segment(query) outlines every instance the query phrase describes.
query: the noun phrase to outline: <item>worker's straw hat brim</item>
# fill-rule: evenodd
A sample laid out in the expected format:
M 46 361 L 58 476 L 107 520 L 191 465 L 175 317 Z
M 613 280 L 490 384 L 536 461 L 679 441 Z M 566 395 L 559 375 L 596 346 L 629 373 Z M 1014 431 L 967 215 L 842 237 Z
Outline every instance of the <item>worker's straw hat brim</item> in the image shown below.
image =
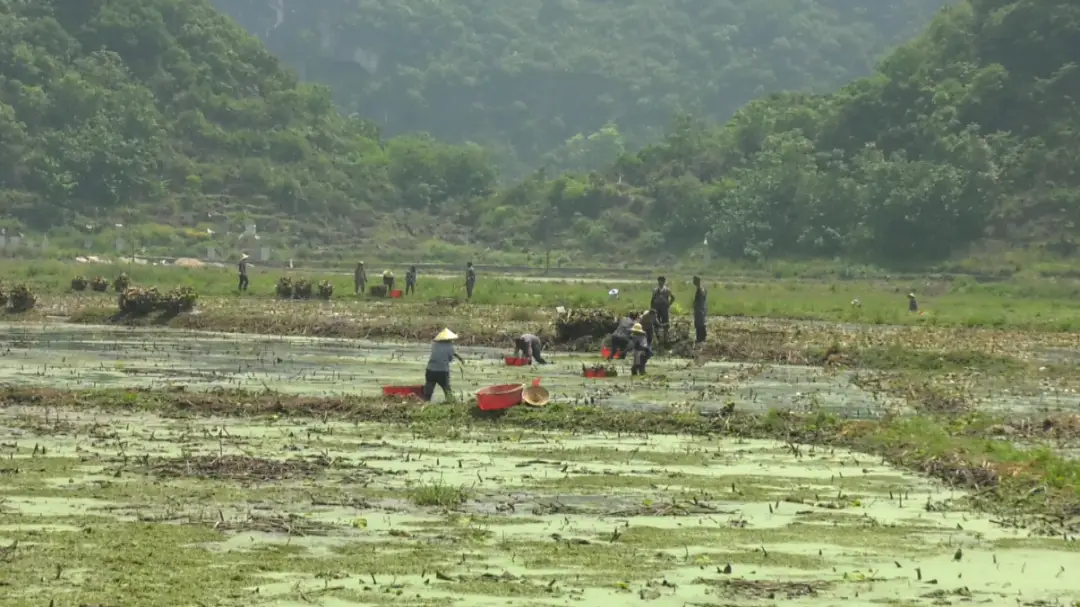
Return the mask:
M 913 293 L 909 293 L 908 296 L 910 298 L 914 298 L 915 296 L 916 295 L 912 292 Z
M 632 327 L 631 332 L 637 334 L 644 334 L 646 333 L 641 324 L 637 323 Z
M 458 339 L 458 335 L 451 331 L 447 328 L 445 328 L 435 336 L 434 341 L 450 341 Z
M 249 255 L 245 254 L 243 254 L 240 259 L 242 260 L 246 260 L 249 259 Z
M 522 399 L 525 404 L 536 407 L 544 407 L 550 400 L 550 394 L 545 388 L 538 386 L 532 386 L 524 389 L 522 395 Z

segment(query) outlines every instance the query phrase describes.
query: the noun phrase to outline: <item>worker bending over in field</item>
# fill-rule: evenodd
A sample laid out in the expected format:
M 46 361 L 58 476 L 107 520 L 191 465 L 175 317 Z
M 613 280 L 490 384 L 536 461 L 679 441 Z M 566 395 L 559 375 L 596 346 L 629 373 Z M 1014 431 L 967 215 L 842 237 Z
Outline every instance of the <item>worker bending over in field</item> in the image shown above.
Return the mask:
M 650 348 L 653 348 L 656 343 L 657 335 L 657 311 L 653 309 L 644 311 L 639 317 L 638 321 L 645 332 Z
M 635 323 L 631 330 L 630 353 L 632 362 L 631 371 L 631 375 L 644 375 L 647 363 L 652 354 L 652 350 L 646 334 L 645 330 L 640 323 Z
M 515 339 L 515 346 L 514 357 L 517 357 L 519 352 L 524 356 L 536 361 L 539 364 L 548 364 L 541 356 L 542 346 L 540 338 L 533 334 L 526 333 Z
M 441 332 L 436 335 L 432 343 L 431 351 L 425 373 L 425 384 L 423 390 L 423 397 L 425 401 L 431 401 L 436 384 L 441 387 L 448 402 L 452 402 L 454 398 L 451 388 L 450 375 L 451 364 L 455 358 L 464 366 L 465 361 L 456 353 L 453 342 L 459 337 L 445 327 Z
M 417 271 L 416 266 L 411 266 L 406 274 L 406 285 L 405 294 L 412 294 L 415 292 L 415 288 L 417 277 Z
M 359 261 L 354 271 L 354 294 L 358 295 L 362 294 L 365 290 L 367 279 L 365 266 L 363 261 Z
M 618 353 L 625 354 L 628 350 L 631 338 L 631 330 L 635 325 L 639 315 L 632 312 L 620 320 L 616 329 L 611 336 L 611 342 L 610 351 L 607 359 L 611 360 L 616 357 Z
M 656 327 L 664 332 L 664 339 L 667 340 L 669 321 L 670 323 L 670 307 L 674 301 L 674 295 L 670 289 L 666 284 L 666 278 L 660 275 L 657 279 L 657 288 L 653 290 L 650 306 L 656 313 Z
M 386 296 L 390 297 L 390 293 L 393 289 L 395 280 L 393 272 L 388 269 L 383 272 L 383 283 L 386 288 Z

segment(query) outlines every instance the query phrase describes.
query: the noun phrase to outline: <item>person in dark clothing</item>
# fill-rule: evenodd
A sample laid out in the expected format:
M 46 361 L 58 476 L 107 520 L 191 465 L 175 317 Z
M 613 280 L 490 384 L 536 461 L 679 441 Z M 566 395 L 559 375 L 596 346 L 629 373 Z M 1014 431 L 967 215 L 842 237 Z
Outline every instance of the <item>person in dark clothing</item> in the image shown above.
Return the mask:
M 358 295 L 362 294 L 365 290 L 367 279 L 365 266 L 363 261 L 359 261 L 354 271 L 354 294 Z
M 476 273 L 471 261 L 467 263 L 466 272 L 465 283 L 467 295 L 467 299 L 471 299 L 475 287 L 476 279 Z
M 645 330 L 640 323 L 636 323 L 631 330 L 630 348 L 629 352 L 632 360 L 631 375 L 644 375 L 646 370 L 646 365 L 652 354 L 652 351 Z
M 701 278 L 695 275 L 692 280 L 695 287 L 695 293 L 693 302 L 694 322 L 696 337 L 696 343 L 703 343 L 706 339 L 707 292 L 701 284 Z
M 407 272 L 405 277 L 406 283 L 405 294 L 410 294 L 415 293 L 415 289 L 417 276 L 417 271 L 416 266 L 411 266 Z
M 658 287 L 653 291 L 650 305 L 652 309 L 656 311 L 656 328 L 663 331 L 665 340 L 666 340 L 670 317 L 670 307 L 674 300 L 674 296 L 672 292 L 666 284 L 666 279 L 663 275 L 657 278 Z
M 612 360 L 617 354 L 621 353 L 625 355 L 628 349 L 631 337 L 631 330 L 636 323 L 638 316 L 636 313 L 632 313 L 620 320 L 616 329 L 611 336 L 611 342 L 610 351 L 607 360 Z
M 918 313 L 918 305 L 917 301 L 913 292 L 908 294 L 909 306 L 909 313 Z
M 249 256 L 245 253 L 242 255 L 238 264 L 238 273 L 239 277 L 238 290 L 242 292 L 246 292 L 249 284 L 248 271 L 248 262 Z
M 539 364 L 549 364 L 541 357 L 542 345 L 540 338 L 533 334 L 524 334 L 515 339 L 515 346 L 514 357 L 517 357 L 519 352 L 524 355 L 526 355 Z

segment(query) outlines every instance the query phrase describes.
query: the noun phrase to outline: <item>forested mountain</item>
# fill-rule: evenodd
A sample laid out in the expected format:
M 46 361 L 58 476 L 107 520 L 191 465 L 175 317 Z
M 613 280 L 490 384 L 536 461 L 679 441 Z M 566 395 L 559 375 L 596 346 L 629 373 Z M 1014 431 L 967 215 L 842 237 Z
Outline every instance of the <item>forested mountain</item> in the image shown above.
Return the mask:
M 447 142 L 474 141 L 497 151 L 500 164 L 511 175 L 546 163 L 550 169 L 598 169 L 624 148 L 638 148 L 659 136 L 676 110 L 723 121 L 746 102 L 775 91 L 828 91 L 870 72 L 883 53 L 916 35 L 945 0 L 321 0 L 212 0 L 265 42 L 271 51 L 298 70 L 303 79 L 329 85 L 342 108 L 377 121 L 390 134 L 424 130 Z
M 201 217 L 225 215 L 260 218 L 265 230 L 294 231 L 296 238 L 326 237 L 327 229 L 346 236 L 375 223 L 379 213 L 409 208 L 426 211 L 449 201 L 489 196 L 496 178 L 485 152 L 475 147 L 454 148 L 419 137 L 382 143 L 374 122 L 340 115 L 325 87 L 302 85 L 254 38 L 204 0 L 0 0 L 0 217 L 9 228 L 41 231 L 63 225 L 92 233 L 101 225 L 158 223 L 184 227 L 190 237 Z M 165 229 L 151 236 L 167 244 L 184 240 Z
M 1075 227 L 1080 219 L 1080 7 L 1074 0 L 966 0 L 937 16 L 923 35 L 888 55 L 875 73 L 828 95 L 779 94 L 751 103 L 721 127 L 687 117 L 678 118 L 662 140 L 636 154 L 625 155 L 608 170 L 587 176 L 529 180 L 494 199 L 483 220 L 493 235 L 523 221 L 519 209 L 529 208 L 534 232 L 559 241 L 580 243 L 597 255 L 633 244 L 638 254 L 685 253 L 707 242 L 714 253 L 733 258 L 793 257 L 804 258 L 838 257 L 890 264 L 939 260 L 974 243 L 1045 244 L 1064 253 L 1075 249 Z
M 927 263 L 996 242 L 1012 247 L 1036 242 L 1070 254 L 1080 210 L 1080 106 L 1080 5 L 1068 0 L 964 0 L 936 16 L 924 34 L 887 55 L 874 72 L 830 94 L 779 93 L 751 102 L 723 124 L 680 112 L 659 140 L 596 171 L 561 175 L 542 169 L 499 190 L 489 152 L 479 146 L 453 146 L 421 135 L 383 140 L 374 122 L 338 112 L 326 87 L 300 84 L 258 41 L 204 0 L 0 0 L 0 226 L 78 242 L 123 223 L 125 235 L 163 254 L 198 254 L 210 243 L 232 253 L 240 246 L 266 244 L 303 258 L 378 250 L 403 260 L 440 259 L 478 252 L 488 257 L 555 250 L 574 259 L 664 260 L 704 253 L 731 258 L 835 258 L 889 264 Z M 222 217 L 259 220 L 259 243 L 212 235 L 206 228 Z M 608 126 L 595 139 L 605 141 L 618 136 Z

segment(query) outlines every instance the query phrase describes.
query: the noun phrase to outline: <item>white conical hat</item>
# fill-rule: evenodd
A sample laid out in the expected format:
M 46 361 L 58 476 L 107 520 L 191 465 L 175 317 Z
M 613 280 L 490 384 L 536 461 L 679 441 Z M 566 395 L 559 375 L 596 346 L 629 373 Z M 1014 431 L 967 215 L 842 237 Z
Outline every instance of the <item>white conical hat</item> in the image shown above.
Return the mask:
M 447 328 L 445 328 L 435 336 L 434 341 L 449 341 L 456 340 L 459 336 Z

